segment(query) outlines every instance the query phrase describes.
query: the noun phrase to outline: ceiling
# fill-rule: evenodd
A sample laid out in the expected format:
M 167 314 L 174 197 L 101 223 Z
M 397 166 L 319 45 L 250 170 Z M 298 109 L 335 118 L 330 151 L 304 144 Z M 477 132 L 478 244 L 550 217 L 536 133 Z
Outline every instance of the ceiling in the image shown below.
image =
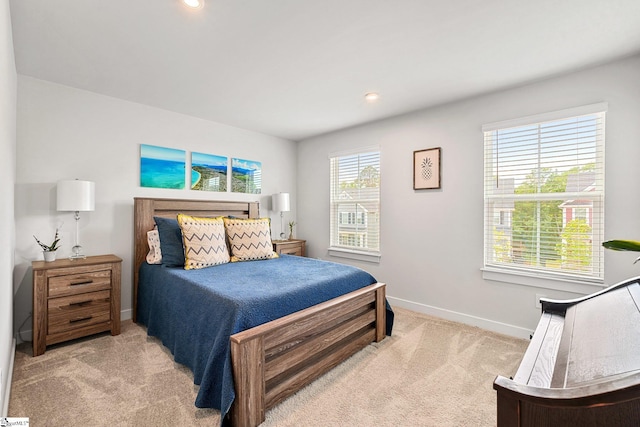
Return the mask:
M 193 12 L 176 0 L 10 0 L 17 72 L 20 74 L 296 141 L 328 132 L 544 78 L 640 53 L 640 0 L 207 0 L 204 8 Z M 365 102 L 364 93 L 378 91 L 381 99 L 374 103 Z

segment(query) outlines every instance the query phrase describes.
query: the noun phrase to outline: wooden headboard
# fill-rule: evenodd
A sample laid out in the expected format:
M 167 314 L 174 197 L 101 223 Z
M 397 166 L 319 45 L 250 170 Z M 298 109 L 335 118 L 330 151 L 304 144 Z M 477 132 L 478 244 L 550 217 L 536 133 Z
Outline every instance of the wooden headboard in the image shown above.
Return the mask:
M 179 199 L 143 198 L 134 198 L 134 252 L 133 275 L 134 292 L 133 309 L 133 320 L 136 321 L 137 313 L 138 278 L 140 265 L 144 262 L 149 249 L 147 242 L 147 232 L 155 227 L 154 216 L 170 218 L 176 218 L 178 213 L 182 213 L 195 216 L 204 217 L 231 216 L 242 218 L 259 218 L 259 202 L 253 202 L 216 201 Z

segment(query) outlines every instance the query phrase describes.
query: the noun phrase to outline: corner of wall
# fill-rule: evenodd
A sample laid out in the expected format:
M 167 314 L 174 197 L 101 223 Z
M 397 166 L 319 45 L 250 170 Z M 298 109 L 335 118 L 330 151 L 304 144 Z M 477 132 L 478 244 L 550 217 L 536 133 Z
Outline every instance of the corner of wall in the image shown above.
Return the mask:
M 1 373 L 0 386 L 0 404 L 1 416 L 7 413 L 9 400 L 9 393 L 11 386 L 11 375 L 15 353 L 15 341 L 13 337 L 13 277 L 15 238 L 14 196 L 16 162 L 16 126 L 17 104 L 17 76 L 14 55 L 9 0 L 1 0 L 0 5 L 0 91 L 1 95 L 0 100 L 0 180 L 3 184 L 0 188 L 0 233 L 6 241 L 0 247 L 0 369 Z

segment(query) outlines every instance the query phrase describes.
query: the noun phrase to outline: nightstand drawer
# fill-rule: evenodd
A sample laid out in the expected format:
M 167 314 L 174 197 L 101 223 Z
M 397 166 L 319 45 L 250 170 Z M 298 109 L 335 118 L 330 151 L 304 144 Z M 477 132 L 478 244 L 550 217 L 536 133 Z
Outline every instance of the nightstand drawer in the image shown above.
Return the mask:
M 284 247 L 280 250 L 280 254 L 286 254 L 299 256 L 303 256 L 302 249 L 301 245 L 296 247 Z
M 74 274 L 50 277 L 48 281 L 48 297 L 54 297 L 72 295 L 111 288 L 111 269 L 106 269 L 101 271 L 95 271 L 78 274 Z
M 306 256 L 305 252 L 306 240 L 296 239 L 291 239 L 287 240 L 273 240 L 273 250 L 279 254 L 283 254 L 301 256 Z
M 110 321 L 110 290 L 94 292 L 66 297 L 50 299 L 48 302 L 49 315 L 48 320 L 48 335 L 54 334 L 98 323 Z

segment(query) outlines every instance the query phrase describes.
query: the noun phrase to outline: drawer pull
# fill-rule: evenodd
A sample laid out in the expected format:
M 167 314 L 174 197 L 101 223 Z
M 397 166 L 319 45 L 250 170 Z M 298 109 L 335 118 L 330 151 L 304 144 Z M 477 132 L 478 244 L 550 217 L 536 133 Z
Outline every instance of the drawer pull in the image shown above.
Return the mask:
M 88 300 L 86 301 L 71 303 L 68 305 L 72 307 L 75 306 L 82 306 L 88 304 L 92 302 L 91 300 Z
M 79 318 L 70 320 L 69 323 L 75 323 L 92 319 L 93 316 L 86 316 L 88 317 Z
M 71 281 L 70 286 L 74 286 L 81 285 L 89 284 L 93 283 L 93 280 L 86 280 L 77 282 L 72 282 Z

